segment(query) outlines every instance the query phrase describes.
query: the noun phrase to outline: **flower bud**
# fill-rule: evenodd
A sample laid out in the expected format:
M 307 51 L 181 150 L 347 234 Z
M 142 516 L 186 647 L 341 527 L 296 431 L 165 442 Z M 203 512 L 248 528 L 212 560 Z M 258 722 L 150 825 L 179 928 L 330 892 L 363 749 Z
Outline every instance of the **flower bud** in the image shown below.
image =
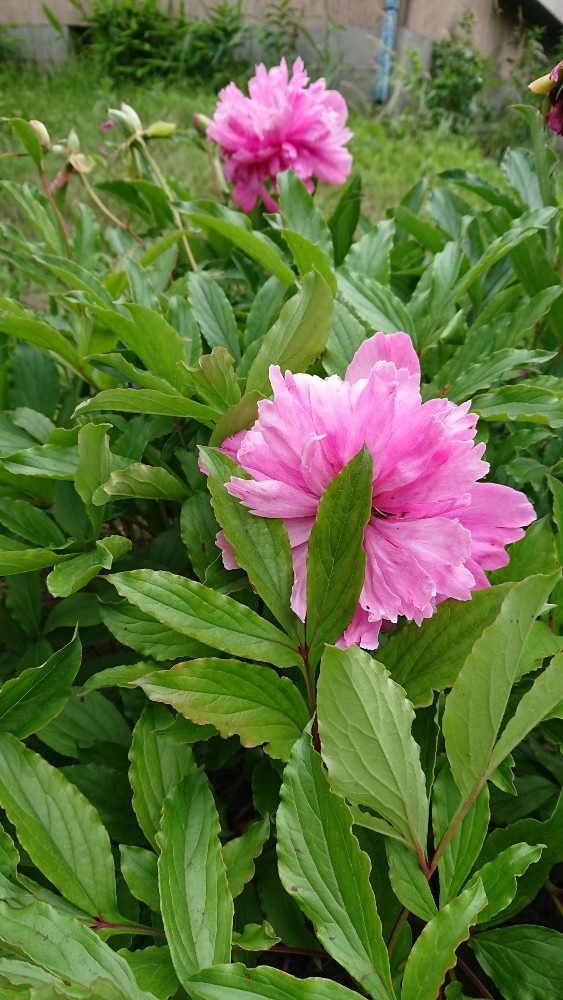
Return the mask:
M 34 130 L 39 140 L 42 149 L 46 150 L 50 149 L 52 145 L 50 137 L 46 127 L 43 122 L 36 120 L 30 120 L 29 123 Z
M 120 109 L 108 108 L 108 119 L 120 129 L 125 136 L 130 137 L 142 131 L 142 124 L 139 117 L 133 108 L 126 102 L 122 102 Z M 109 123 L 104 123 L 107 129 Z
M 554 85 L 553 81 L 549 73 L 531 82 L 528 87 L 533 93 L 540 94 L 548 94 Z
M 67 150 L 71 153 L 80 153 L 80 141 L 76 131 L 73 127 L 68 134 L 67 141 Z
M 153 123 L 146 129 L 144 131 L 143 135 L 147 138 L 166 138 L 173 134 L 176 129 L 176 124 L 159 120 Z
M 206 136 L 208 128 L 212 121 L 206 116 L 202 114 L 198 113 L 194 113 L 192 121 L 194 127 L 201 135 Z

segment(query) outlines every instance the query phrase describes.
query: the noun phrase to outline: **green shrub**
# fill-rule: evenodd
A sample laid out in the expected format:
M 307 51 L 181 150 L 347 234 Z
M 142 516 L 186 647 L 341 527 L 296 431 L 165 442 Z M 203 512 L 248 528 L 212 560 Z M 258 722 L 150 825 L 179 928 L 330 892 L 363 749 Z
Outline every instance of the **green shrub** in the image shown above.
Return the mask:
M 46 180 L 50 157 L 26 120 L 5 122 L 35 167 L 41 184 L 2 182 L 24 225 L 0 222 L 0 259 L 18 279 L 17 295 L 7 282 L 0 297 L 0 567 L 5 580 L 0 597 L 0 804 L 7 817 L 0 829 L 0 991 L 30 1000 L 168 1000 L 173 996 L 353 1000 L 366 992 L 375 1000 L 458 1000 L 474 991 L 499 997 L 558 996 L 562 971 L 554 867 L 562 858 L 561 745 L 563 603 L 560 573 L 563 538 L 560 231 L 553 176 L 555 157 L 545 144 L 541 113 L 525 108 L 535 150 L 513 148 L 503 160 L 503 183 L 494 184 L 466 169 L 446 170 L 430 185 L 421 178 L 381 221 L 361 216 L 361 179 L 351 179 L 328 218 L 292 172 L 279 176 L 280 212 L 251 218 L 166 176 L 153 145 L 170 128 L 160 121 L 144 129 L 131 108 L 121 108 L 120 164 L 137 166 L 91 188 L 99 211 L 113 214 L 103 225 L 85 201 L 62 206 Z M 323 493 L 309 545 L 306 620 L 291 611 L 292 561 L 284 522 L 256 517 L 224 487 L 236 466 L 218 447 L 229 435 L 253 425 L 259 401 L 269 396 L 268 364 L 322 377 L 344 374 L 355 351 L 377 329 L 392 334 L 399 326 L 410 336 L 420 362 L 425 400 L 473 401 L 493 480 L 525 490 L 540 517 L 510 549 L 510 559 L 470 601 L 446 601 L 421 626 L 403 621 L 385 634 L 376 653 L 335 647 L 364 579 L 363 527 L 372 510 L 372 481 L 362 448 Z M 226 570 L 215 541 L 220 527 L 234 547 L 239 568 Z M 72 142 L 67 150 L 68 185 L 89 165 Z

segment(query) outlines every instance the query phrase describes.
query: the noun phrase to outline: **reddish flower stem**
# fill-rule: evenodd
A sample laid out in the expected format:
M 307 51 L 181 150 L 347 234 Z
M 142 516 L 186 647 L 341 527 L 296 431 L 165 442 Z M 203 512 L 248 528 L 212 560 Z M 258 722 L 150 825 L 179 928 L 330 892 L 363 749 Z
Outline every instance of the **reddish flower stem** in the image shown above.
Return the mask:
M 64 221 L 50 189 L 49 184 L 45 175 L 41 170 L 40 173 L 40 178 L 43 189 L 54 213 L 62 236 L 65 247 L 67 257 L 72 260 L 72 253 L 65 226 Z

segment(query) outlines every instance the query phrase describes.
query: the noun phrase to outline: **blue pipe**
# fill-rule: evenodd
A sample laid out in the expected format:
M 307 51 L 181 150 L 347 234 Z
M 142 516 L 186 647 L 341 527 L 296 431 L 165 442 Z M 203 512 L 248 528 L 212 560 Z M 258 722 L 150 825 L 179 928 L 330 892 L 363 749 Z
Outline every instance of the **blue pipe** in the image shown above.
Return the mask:
M 385 0 L 384 15 L 380 39 L 374 90 L 374 101 L 382 103 L 387 101 L 389 94 L 392 56 L 395 46 L 398 17 L 401 0 Z

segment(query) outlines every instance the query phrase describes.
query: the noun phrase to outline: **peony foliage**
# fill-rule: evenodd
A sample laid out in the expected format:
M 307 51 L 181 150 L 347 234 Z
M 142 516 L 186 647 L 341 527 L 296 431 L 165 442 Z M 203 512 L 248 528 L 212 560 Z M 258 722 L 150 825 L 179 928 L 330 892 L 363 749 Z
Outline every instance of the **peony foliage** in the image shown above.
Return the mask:
M 563 553 L 560 225 L 552 150 L 540 111 L 523 107 L 532 145 L 505 154 L 503 187 L 446 168 L 433 187 L 422 181 L 381 221 L 360 214 L 361 179 L 351 177 L 329 216 L 321 207 L 322 184 L 343 184 L 351 170 L 345 102 L 297 63 L 257 69 L 246 98 L 233 83 L 221 93 L 213 120 L 188 133 L 163 120 L 148 126 L 129 104 L 110 110 L 101 130 L 117 176 L 96 187 L 97 154 L 82 151 L 77 130 L 54 142 L 51 122 L 1 120 L 37 174 L 38 184 L 2 183 L 22 224 L 2 223 L 0 485 L 1 663 L 0 710 L 0 996 L 44 999 L 145 1000 L 236 998 L 450 1000 L 479 995 L 509 1000 L 558 997 L 562 979 L 557 877 L 562 855 Z M 218 199 L 202 199 L 161 167 L 159 143 L 180 140 L 200 144 L 202 169 L 214 171 Z

